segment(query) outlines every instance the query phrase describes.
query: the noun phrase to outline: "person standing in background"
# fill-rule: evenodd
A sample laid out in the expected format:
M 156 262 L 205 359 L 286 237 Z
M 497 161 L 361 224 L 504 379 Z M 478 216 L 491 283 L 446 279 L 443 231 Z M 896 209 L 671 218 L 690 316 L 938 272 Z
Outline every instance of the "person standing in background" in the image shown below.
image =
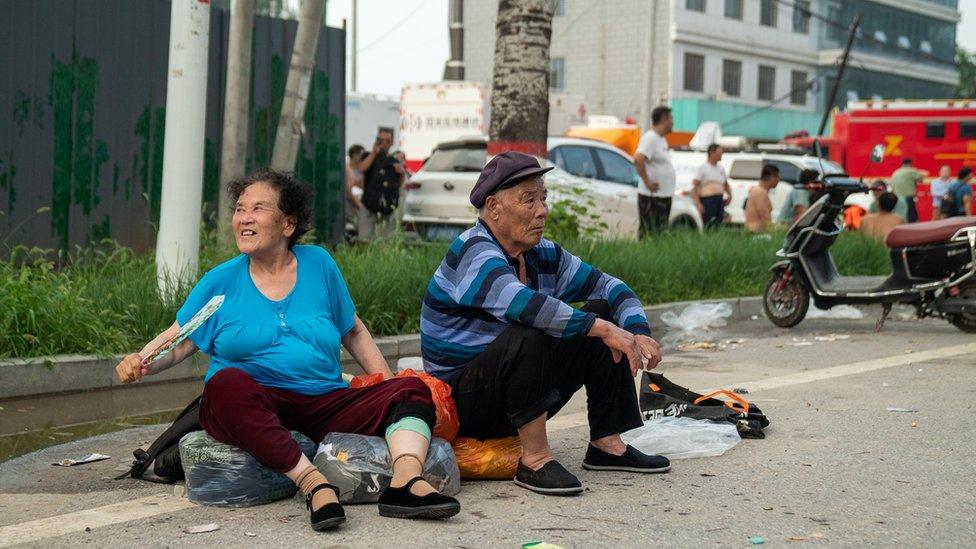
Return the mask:
M 345 170 L 346 208 L 346 221 L 358 228 L 359 213 L 363 206 L 361 200 L 363 192 L 363 176 L 362 171 L 358 168 L 365 152 L 365 148 L 359 144 L 354 144 L 348 149 Z
M 749 190 L 745 208 L 745 227 L 747 231 L 754 233 L 765 233 L 771 221 L 772 204 L 768 193 L 778 185 L 780 176 L 779 168 L 774 165 L 768 164 L 763 166 L 760 178 L 759 184 Z
M 642 182 L 638 187 L 638 208 L 640 220 L 640 235 L 642 239 L 652 232 L 666 228 L 668 224 L 673 196 L 675 191 L 675 173 L 667 143 L 664 136 L 671 132 L 673 125 L 673 117 L 670 107 L 658 106 L 652 112 L 652 128 L 641 137 L 634 160 L 636 170 Z
M 912 160 L 906 157 L 902 162 L 902 166 L 893 173 L 890 182 L 893 193 L 902 201 L 907 205 L 907 215 L 906 220 L 909 224 L 918 221 L 918 216 L 915 202 L 916 198 L 917 185 L 922 181 L 925 174 L 912 166 Z
M 379 128 L 377 137 L 371 152 L 360 162 L 360 168 L 364 175 L 362 205 L 360 218 L 359 235 L 360 241 L 370 241 L 375 237 L 386 238 L 392 235 L 395 228 L 395 220 L 394 213 L 399 203 L 399 192 L 405 180 L 405 167 L 397 162 L 389 153 L 393 140 L 393 130 L 389 128 Z
M 698 168 L 693 180 L 692 195 L 706 227 L 717 227 L 723 223 L 725 216 L 724 207 L 731 202 L 732 193 L 723 167 L 718 164 L 722 158 L 723 150 L 720 145 L 712 143 L 707 150 L 707 161 Z
M 947 191 L 954 181 L 951 175 L 951 168 L 948 164 L 940 167 L 938 178 L 932 180 L 930 192 L 932 200 L 933 212 L 933 220 L 942 219 L 944 216 L 941 211 L 941 203 L 942 197 Z

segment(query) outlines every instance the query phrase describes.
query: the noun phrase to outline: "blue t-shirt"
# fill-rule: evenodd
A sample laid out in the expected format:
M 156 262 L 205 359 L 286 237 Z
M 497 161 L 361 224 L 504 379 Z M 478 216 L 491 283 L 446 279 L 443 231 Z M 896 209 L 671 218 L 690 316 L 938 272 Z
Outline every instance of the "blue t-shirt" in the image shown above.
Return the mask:
M 955 215 L 960 216 L 965 215 L 964 197 L 968 195 L 968 196 L 972 197 L 973 193 L 972 189 L 968 183 L 957 179 L 950 187 L 947 192 L 952 192 L 955 204 L 957 210 Z
M 210 356 L 210 363 L 204 382 L 208 381 L 220 370 L 229 367 L 241 369 L 263 386 L 288 390 L 307 395 L 322 395 L 349 385 L 341 379 L 340 354 L 341 339 L 355 324 L 355 307 L 338 267 L 329 253 L 319 246 L 297 245 L 292 250 L 297 260 L 297 279 L 291 292 L 280 301 L 271 301 L 257 289 L 249 273 L 249 257 L 242 254 L 212 269 L 200 279 L 177 314 L 177 322 L 182 326 L 215 295 L 225 295 L 223 305 L 189 337 L 199 349 Z

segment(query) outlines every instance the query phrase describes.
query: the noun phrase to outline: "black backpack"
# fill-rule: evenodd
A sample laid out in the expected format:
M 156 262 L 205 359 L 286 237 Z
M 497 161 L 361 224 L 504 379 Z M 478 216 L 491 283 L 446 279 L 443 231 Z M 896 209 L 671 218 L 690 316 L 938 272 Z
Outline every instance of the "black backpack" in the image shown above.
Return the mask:
M 365 208 L 371 212 L 383 215 L 390 215 L 398 205 L 400 188 L 400 176 L 394 167 L 396 163 L 392 157 L 385 154 L 379 154 L 364 174 L 363 192 L 362 201 Z
M 961 205 L 956 203 L 956 193 L 958 189 L 963 183 L 958 180 L 951 185 L 950 185 L 941 198 L 940 211 L 947 217 L 959 215 L 961 210 Z
M 202 430 L 199 420 L 199 413 L 202 396 L 198 396 L 177 416 L 172 425 L 163 432 L 150 446 L 148 450 L 136 449 L 133 453 L 135 459 L 130 470 L 115 478 L 119 480 L 128 477 L 166 484 L 173 484 L 185 478 L 179 451 L 179 442 L 182 437 L 191 432 Z M 152 465 L 154 475 L 144 477 L 145 471 Z

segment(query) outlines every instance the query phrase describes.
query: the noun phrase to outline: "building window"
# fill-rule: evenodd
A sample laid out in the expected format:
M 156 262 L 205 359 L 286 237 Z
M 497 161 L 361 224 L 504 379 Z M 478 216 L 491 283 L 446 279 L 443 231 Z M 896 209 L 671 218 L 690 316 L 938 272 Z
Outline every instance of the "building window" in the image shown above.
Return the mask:
M 561 16 L 565 15 L 565 0 L 556 0 L 555 8 L 554 13 L 555 16 Z
M 967 139 L 971 139 L 976 138 L 976 122 L 972 121 L 964 121 L 960 123 L 960 138 Z
M 926 139 L 943 139 L 945 136 L 945 122 L 927 122 L 926 125 Z
M 725 0 L 725 17 L 740 20 L 743 18 L 743 0 Z
M 775 92 L 775 67 L 762 65 L 759 65 L 758 74 L 758 100 L 773 100 Z
M 739 97 L 741 88 L 741 80 L 742 62 L 731 60 L 723 60 L 722 85 L 722 91 L 727 95 L 733 97 Z
M 705 13 L 706 9 L 706 0 L 686 0 L 686 9 L 690 11 L 696 11 Z
M 565 58 L 550 58 L 549 81 L 550 90 L 559 91 L 563 91 L 565 87 Z
M 776 0 L 761 0 L 760 23 L 765 26 L 773 27 L 777 27 L 777 4 Z
M 842 37 L 842 31 L 843 25 L 840 21 L 841 17 L 841 8 L 837 5 L 829 5 L 827 11 L 827 20 L 825 23 L 827 28 L 826 30 L 828 40 L 835 41 L 839 41 Z
M 793 30 L 794 32 L 806 34 L 809 30 L 810 10 L 810 0 L 795 0 L 793 8 Z
M 791 103 L 795 105 L 806 105 L 807 99 L 807 71 L 791 71 Z
M 700 54 L 684 53 L 684 89 L 690 91 L 703 92 L 704 68 L 704 56 Z

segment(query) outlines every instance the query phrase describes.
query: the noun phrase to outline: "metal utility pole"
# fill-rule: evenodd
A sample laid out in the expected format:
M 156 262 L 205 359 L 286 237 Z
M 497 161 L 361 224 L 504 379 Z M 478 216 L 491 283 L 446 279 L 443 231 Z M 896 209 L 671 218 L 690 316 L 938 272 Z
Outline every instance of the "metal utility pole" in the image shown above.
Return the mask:
M 860 22 L 861 16 L 857 14 L 853 21 L 847 42 L 844 50 L 836 79 L 833 84 L 827 104 L 825 106 L 824 112 L 817 135 L 819 136 L 823 135 L 831 111 L 835 103 L 837 94 L 847 65 L 849 54 L 855 39 Z
M 156 251 L 157 281 L 162 295 L 171 297 L 180 284 L 194 281 L 198 270 L 204 159 L 207 74 L 209 35 L 210 3 L 197 0 L 171 0 L 171 10 L 163 168 L 159 228 Z
M 220 184 L 217 201 L 218 217 L 218 233 L 221 241 L 226 244 L 233 243 L 233 238 L 230 229 L 233 205 L 229 203 L 229 197 L 226 192 L 227 183 L 244 174 L 247 139 L 254 6 L 254 0 L 233 0 L 231 6 L 231 17 L 229 33 L 223 132 L 220 169 Z
M 352 29 L 351 44 L 351 91 L 357 91 L 357 53 L 358 21 L 358 0 L 352 0 L 352 18 L 351 25 Z
M 276 170 L 289 171 L 294 170 L 298 150 L 301 140 L 304 116 L 315 59 L 315 54 L 325 8 L 325 0 L 304 0 L 301 7 L 295 40 L 271 162 L 271 167 Z

